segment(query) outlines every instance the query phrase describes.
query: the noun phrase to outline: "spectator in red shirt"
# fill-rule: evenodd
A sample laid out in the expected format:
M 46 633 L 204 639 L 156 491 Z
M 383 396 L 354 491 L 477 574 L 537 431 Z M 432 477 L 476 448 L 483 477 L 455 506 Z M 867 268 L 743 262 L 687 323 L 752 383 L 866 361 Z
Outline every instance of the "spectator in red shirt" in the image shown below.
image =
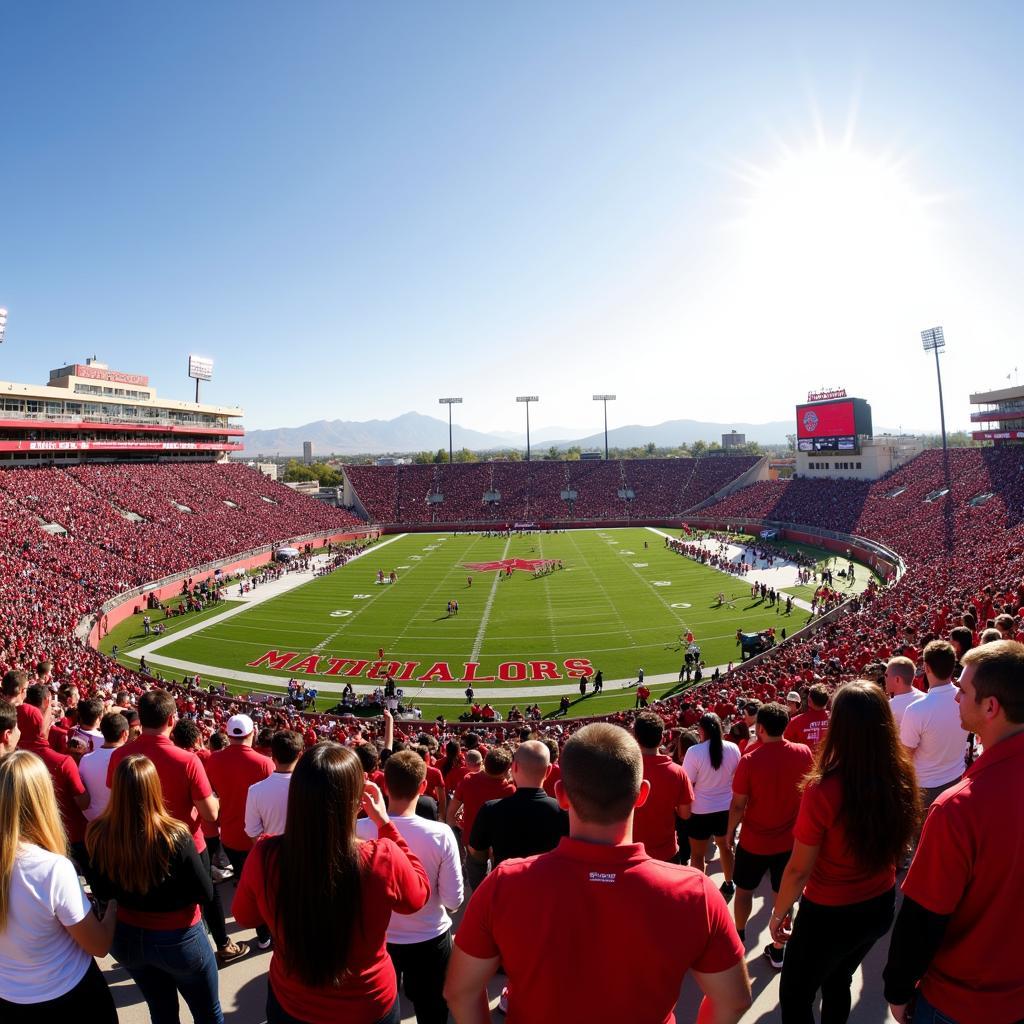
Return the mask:
M 235 918 L 243 926 L 269 925 L 276 943 L 269 970 L 267 1024 L 336 1024 L 398 1024 L 400 1016 L 395 970 L 385 948 L 386 932 L 392 912 L 411 914 L 425 906 L 430 890 L 425 871 L 389 818 L 380 788 L 364 779 L 361 762 L 351 750 L 331 741 L 315 745 L 300 758 L 289 792 L 286 832 L 261 841 L 247 859 L 234 901 Z M 378 839 L 361 842 L 356 837 L 356 817 L 361 807 L 377 826 Z
M 690 781 L 682 767 L 674 762 L 671 757 L 659 753 L 664 731 L 664 721 L 655 712 L 641 712 L 633 723 L 634 734 L 641 749 L 644 779 L 649 783 L 649 793 L 645 802 L 635 809 L 633 826 L 634 840 L 643 844 L 648 855 L 657 859 L 679 864 L 679 848 L 676 824 L 677 817 L 685 821 L 690 817 L 694 794 Z
M 16 708 L 4 701 L 0 700 L 0 759 L 17 748 L 20 732 L 18 725 Z
M 226 727 L 228 746 L 210 757 L 206 763 L 207 774 L 219 800 L 219 820 L 221 840 L 236 879 L 240 878 L 246 859 L 253 843 L 245 831 L 245 809 L 249 788 L 274 773 L 274 762 L 253 750 L 255 727 L 251 718 L 243 713 L 230 716 Z M 257 931 L 257 941 L 260 949 L 268 948 L 271 940 L 269 929 L 262 925 Z
M 454 830 L 458 827 L 458 814 L 462 812 L 462 837 L 467 843 L 477 814 L 487 800 L 498 799 L 514 794 L 515 788 L 509 776 L 512 759 L 511 751 L 505 746 L 495 746 L 488 750 L 484 759 L 484 771 L 465 776 L 457 787 L 448 809 L 447 822 Z
M 690 968 L 706 996 L 700 1019 L 737 1022 L 751 1002 L 742 950 L 724 900 L 705 876 L 689 868 L 652 860 L 632 838 L 633 811 L 649 794 L 640 748 L 627 731 L 609 723 L 588 724 L 569 739 L 562 754 L 562 777 L 557 786 L 558 800 L 570 815 L 570 835 L 553 851 L 530 858 L 508 860 L 496 868 L 474 893 L 458 931 L 444 993 L 457 1024 L 488 1020 L 486 985 L 501 963 L 509 975 L 509 1024 L 548 1021 L 627 1020 L 634 1024 L 663 1024 L 674 1021 L 673 1011 L 684 975 Z M 645 978 L 642 996 L 623 979 Z M 546 910 L 540 914 L 523 913 L 540 898 Z M 567 979 L 585 979 L 586 984 L 567 984 Z
M 816 750 L 826 735 L 829 725 L 829 713 L 827 709 L 829 698 L 828 689 L 821 683 L 810 686 L 808 693 L 808 711 L 792 718 L 785 732 L 785 738 L 791 742 L 804 744 L 814 751 Z
M 743 826 L 735 855 L 734 880 L 737 888 L 734 908 L 735 922 L 741 939 L 745 939 L 745 927 L 751 911 L 753 895 L 765 874 L 769 873 L 772 891 L 777 894 L 793 846 L 793 830 L 800 804 L 801 785 L 813 762 L 813 755 L 807 746 L 791 743 L 783 737 L 789 715 L 779 703 L 767 703 L 758 708 L 756 718 L 756 744 L 749 754 L 743 755 L 733 779 L 733 794 L 726 841 L 734 846 L 737 827 Z M 782 946 L 775 946 L 769 958 L 773 966 L 782 967 Z
M 889 929 L 894 915 L 896 866 L 915 832 L 922 805 L 912 762 L 900 739 L 886 695 L 873 681 L 851 681 L 836 692 L 830 724 L 803 793 L 794 832 L 793 851 L 783 877 L 770 920 L 771 936 L 776 943 L 788 942 L 780 986 L 781 1024 L 809 1024 L 817 991 L 821 991 L 823 1020 L 842 1024 L 849 1018 L 851 979 L 873 945 Z M 794 902 L 804 893 L 796 923 L 789 925 Z
M 958 697 L 962 726 L 979 737 L 985 750 L 959 783 L 938 796 L 929 810 L 916 855 L 903 885 L 904 900 L 893 933 L 885 972 L 885 995 L 895 1019 L 902 1024 L 908 1020 L 908 1003 L 913 1003 L 913 1021 L 926 1023 L 984 1021 L 988 1024 L 1011 1024 L 1024 1018 L 1024 982 L 1017 945 L 1007 938 L 1017 932 L 1023 907 L 1020 884 L 1021 852 L 1024 848 L 1024 645 L 1003 639 L 965 653 Z

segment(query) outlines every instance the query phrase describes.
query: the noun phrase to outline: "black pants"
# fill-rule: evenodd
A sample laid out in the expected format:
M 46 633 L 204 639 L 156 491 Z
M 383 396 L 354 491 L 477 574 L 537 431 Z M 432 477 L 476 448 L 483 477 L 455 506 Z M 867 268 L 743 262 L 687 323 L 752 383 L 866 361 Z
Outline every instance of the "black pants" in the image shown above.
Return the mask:
M 35 1004 L 16 1004 L 0 998 L 0 1019 L 6 1024 L 66 1024 L 77 1021 L 88 1021 L 92 1024 L 117 1024 L 117 1014 L 113 1000 L 105 979 L 94 959 L 82 979 L 73 989 L 58 998 Z
M 202 915 L 216 947 L 221 950 L 229 944 L 225 916 L 218 886 L 214 884 L 212 901 L 201 905 Z M 207 848 L 199 855 L 206 871 L 210 872 L 210 854 Z
M 233 869 L 236 887 L 240 879 L 249 851 L 231 849 L 225 845 L 223 849 Z M 264 923 L 256 927 L 257 938 L 261 943 L 269 940 L 271 936 L 269 929 Z
M 403 988 L 408 999 L 413 1003 L 417 1024 L 448 1024 L 448 1008 L 443 996 L 443 989 L 448 962 L 453 947 L 450 929 L 437 938 L 414 944 L 387 944 L 387 950 L 394 964 L 399 983 Z
M 821 1024 L 845 1024 L 850 1014 L 852 977 L 876 941 L 884 935 L 893 921 L 895 904 L 895 888 L 864 902 L 841 906 L 818 905 L 804 896 L 796 916 L 792 937 L 787 945 L 780 986 L 781 1024 L 814 1024 L 813 1004 L 819 988 L 822 996 Z

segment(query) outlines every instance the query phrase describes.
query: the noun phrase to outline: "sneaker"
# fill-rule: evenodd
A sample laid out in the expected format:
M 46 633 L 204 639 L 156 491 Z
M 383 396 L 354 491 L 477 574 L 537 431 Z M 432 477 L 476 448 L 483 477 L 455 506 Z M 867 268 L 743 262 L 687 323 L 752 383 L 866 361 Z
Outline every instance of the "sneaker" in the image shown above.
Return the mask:
M 781 970 L 784 962 L 784 947 L 780 949 L 775 947 L 774 943 L 769 943 L 764 950 L 764 955 L 773 968 L 777 970 Z
M 216 865 L 211 865 L 211 877 L 215 884 L 233 878 L 233 869 L 229 864 L 225 869 Z
M 257 939 L 257 945 L 260 950 L 265 950 L 269 948 L 272 944 L 272 937 L 269 937 L 264 940 L 262 939 Z
M 509 988 L 508 986 L 504 986 L 500 995 L 498 1005 L 498 1009 L 501 1013 L 506 1014 L 508 1013 L 508 996 Z
M 245 943 L 230 943 L 226 946 L 217 950 L 216 955 L 218 967 L 223 967 L 243 958 L 249 953 L 250 947 Z
M 720 887 L 720 892 L 727 901 L 729 901 L 736 891 L 735 883 L 731 881 L 724 881 Z

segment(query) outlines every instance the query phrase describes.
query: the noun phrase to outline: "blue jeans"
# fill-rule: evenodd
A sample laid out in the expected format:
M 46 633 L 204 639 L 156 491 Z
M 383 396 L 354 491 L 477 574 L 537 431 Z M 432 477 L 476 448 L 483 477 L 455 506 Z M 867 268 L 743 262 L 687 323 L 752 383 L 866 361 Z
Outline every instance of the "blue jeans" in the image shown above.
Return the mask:
M 182 996 L 192 1014 L 195 1024 L 224 1024 L 219 998 L 219 985 L 216 961 L 202 923 L 184 929 L 164 930 L 144 929 L 118 922 L 111 952 L 137 984 L 149 1008 L 152 1024 L 179 1024 L 178 992 Z
M 954 1019 L 941 1013 L 918 992 L 913 1004 L 911 1020 L 912 1024 L 958 1024 Z

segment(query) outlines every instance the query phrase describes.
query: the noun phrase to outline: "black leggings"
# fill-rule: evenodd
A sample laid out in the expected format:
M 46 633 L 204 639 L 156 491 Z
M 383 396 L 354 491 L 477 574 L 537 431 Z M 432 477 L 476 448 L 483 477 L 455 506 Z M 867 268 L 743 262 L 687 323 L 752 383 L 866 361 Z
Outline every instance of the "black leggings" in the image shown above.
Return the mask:
M 884 935 L 892 923 L 895 905 L 895 888 L 864 902 L 840 906 L 828 906 L 815 903 L 804 896 L 795 920 L 792 937 L 787 945 L 780 986 L 781 1024 L 814 1024 L 813 1006 L 817 992 L 822 991 L 821 1024 L 845 1024 L 850 1014 L 852 977 L 876 941 Z
M 0 1019 L 5 1024 L 68 1024 L 75 1021 L 88 1021 L 92 1024 L 117 1024 L 117 1013 L 110 991 L 100 969 L 94 959 L 80 982 L 71 990 L 58 998 L 34 1004 L 19 1004 L 0 999 Z

